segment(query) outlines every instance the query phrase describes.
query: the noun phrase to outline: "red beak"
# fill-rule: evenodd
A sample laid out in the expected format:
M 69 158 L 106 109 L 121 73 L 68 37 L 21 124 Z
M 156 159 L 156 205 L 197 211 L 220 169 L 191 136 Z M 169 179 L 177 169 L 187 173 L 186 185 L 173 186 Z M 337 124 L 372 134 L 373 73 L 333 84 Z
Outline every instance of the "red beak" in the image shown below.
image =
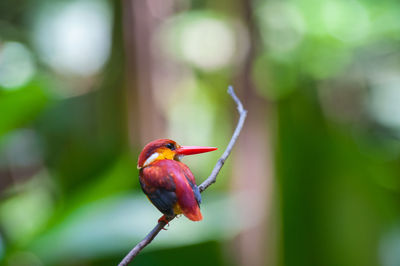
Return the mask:
M 177 154 L 182 155 L 190 155 L 202 153 L 213 151 L 218 149 L 214 147 L 190 146 L 181 146 L 177 149 L 176 150 Z

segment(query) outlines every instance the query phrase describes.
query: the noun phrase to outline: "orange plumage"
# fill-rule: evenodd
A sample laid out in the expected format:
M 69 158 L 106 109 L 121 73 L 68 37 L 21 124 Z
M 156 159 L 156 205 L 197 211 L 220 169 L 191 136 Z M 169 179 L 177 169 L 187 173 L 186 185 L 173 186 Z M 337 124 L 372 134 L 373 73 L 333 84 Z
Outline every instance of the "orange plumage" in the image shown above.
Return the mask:
M 201 202 L 200 192 L 196 184 L 195 178 L 189 168 L 179 160 L 185 155 L 201 153 L 216 150 L 216 148 L 210 147 L 186 146 L 180 146 L 171 140 L 165 139 L 161 139 L 149 143 L 145 146 L 138 159 L 139 179 L 142 189 L 152 203 L 163 213 L 168 217 L 172 217 L 178 214 L 183 214 L 192 221 L 198 221 L 202 220 L 202 216 L 199 206 Z

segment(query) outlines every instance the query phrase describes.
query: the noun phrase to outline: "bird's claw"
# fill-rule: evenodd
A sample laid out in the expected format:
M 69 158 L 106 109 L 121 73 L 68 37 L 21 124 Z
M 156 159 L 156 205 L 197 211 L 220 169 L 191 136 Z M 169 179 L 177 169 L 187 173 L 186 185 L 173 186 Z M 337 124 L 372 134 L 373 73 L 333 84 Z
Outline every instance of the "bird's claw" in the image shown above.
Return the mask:
M 166 226 L 169 226 L 169 219 L 164 215 L 160 218 L 159 218 L 158 222 L 162 222 L 166 224 Z M 164 230 L 168 230 L 167 229 L 163 227 L 162 229 Z

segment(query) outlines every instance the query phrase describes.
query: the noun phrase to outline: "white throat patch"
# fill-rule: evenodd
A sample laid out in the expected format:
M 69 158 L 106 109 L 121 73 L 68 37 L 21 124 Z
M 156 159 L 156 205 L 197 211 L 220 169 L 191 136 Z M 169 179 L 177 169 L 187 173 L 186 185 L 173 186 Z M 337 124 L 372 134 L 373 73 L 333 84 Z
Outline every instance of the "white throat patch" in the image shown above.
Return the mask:
M 156 152 L 154 153 L 144 162 L 143 167 L 145 167 L 153 162 L 158 158 L 160 154 Z

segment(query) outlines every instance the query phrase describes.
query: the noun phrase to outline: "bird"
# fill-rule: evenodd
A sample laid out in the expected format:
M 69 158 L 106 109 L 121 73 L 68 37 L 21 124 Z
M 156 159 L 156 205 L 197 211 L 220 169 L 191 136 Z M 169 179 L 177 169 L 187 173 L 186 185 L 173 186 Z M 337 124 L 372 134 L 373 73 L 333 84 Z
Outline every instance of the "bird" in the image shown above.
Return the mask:
M 189 155 L 203 153 L 218 150 L 214 147 L 190 146 L 180 146 L 175 141 L 168 139 L 158 139 L 146 144 L 138 158 L 137 168 L 139 169 L 139 182 L 143 191 L 152 204 L 164 215 L 158 220 L 168 224 L 168 221 L 177 215 L 182 214 L 192 221 L 199 221 L 203 218 L 200 211 L 201 195 L 194 176 L 188 166 L 180 161 L 185 155 Z

